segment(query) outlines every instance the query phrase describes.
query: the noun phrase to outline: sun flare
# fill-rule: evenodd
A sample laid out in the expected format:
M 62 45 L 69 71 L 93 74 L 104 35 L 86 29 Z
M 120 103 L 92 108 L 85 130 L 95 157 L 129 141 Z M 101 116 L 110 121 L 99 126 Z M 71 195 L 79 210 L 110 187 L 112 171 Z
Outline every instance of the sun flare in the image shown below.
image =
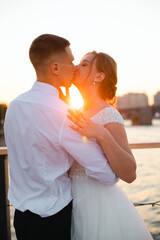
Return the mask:
M 84 103 L 83 100 L 83 99 L 78 89 L 73 85 L 71 86 L 69 92 L 70 90 L 70 99 L 71 97 L 70 103 L 71 107 L 76 108 L 74 109 L 79 109 L 83 108 Z
M 73 108 L 77 109 L 81 110 L 79 109 L 83 109 L 84 104 L 83 99 L 78 89 L 72 84 L 72 85 L 69 90 L 70 94 L 70 101 L 69 105 Z M 65 87 L 61 87 L 61 89 L 64 95 L 66 95 Z

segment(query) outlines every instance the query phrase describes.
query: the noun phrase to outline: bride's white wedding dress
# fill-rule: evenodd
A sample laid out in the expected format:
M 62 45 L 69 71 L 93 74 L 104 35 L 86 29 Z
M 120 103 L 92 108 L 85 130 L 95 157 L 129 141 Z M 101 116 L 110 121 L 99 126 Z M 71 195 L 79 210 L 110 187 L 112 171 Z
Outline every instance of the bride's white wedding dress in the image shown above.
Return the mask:
M 133 204 L 127 197 L 123 191 L 116 185 L 112 185 L 108 186 L 103 184 L 92 178 L 87 176 L 83 167 L 82 167 L 75 161 L 70 170 L 69 174 L 72 180 L 73 207 L 72 220 L 71 239 L 74 240 L 147 240 L 152 239 L 151 235 L 147 229 L 142 219 L 135 208 Z M 114 122 L 124 125 L 123 120 L 121 116 L 117 110 L 112 107 L 110 107 L 102 110 L 91 118 L 93 121 L 103 125 Z

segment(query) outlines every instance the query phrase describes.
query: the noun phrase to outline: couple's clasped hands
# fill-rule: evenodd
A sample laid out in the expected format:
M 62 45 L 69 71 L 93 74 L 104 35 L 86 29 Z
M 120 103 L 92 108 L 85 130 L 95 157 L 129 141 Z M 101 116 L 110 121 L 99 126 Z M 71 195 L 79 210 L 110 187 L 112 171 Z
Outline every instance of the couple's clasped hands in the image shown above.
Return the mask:
M 97 138 L 97 139 L 102 135 L 104 131 L 104 127 L 101 125 L 94 122 L 88 118 L 84 116 L 84 115 L 81 111 L 77 110 L 68 109 L 68 113 L 70 113 L 66 116 L 75 124 L 69 126 L 76 131 L 89 138 Z

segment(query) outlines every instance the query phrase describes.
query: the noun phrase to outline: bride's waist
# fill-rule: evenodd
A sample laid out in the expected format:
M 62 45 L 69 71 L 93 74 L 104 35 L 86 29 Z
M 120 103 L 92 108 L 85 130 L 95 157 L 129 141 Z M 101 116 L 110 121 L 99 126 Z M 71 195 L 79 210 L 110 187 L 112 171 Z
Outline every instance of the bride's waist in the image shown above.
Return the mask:
M 75 161 L 71 167 L 68 172 L 69 176 L 69 177 L 73 179 L 74 178 L 84 178 L 88 177 L 86 174 L 85 169 L 80 165 L 76 162 Z

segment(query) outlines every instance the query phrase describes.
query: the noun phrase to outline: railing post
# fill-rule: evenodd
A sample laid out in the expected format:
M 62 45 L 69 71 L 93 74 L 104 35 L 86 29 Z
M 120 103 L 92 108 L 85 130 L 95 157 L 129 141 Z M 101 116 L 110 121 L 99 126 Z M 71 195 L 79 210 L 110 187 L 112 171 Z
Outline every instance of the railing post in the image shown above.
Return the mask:
M 5 155 L 0 155 L 0 239 L 5 240 L 11 240 L 10 223 L 10 217 L 9 202 L 7 198 L 8 186 L 8 164 L 6 159 L 6 155 L 4 154 Z

